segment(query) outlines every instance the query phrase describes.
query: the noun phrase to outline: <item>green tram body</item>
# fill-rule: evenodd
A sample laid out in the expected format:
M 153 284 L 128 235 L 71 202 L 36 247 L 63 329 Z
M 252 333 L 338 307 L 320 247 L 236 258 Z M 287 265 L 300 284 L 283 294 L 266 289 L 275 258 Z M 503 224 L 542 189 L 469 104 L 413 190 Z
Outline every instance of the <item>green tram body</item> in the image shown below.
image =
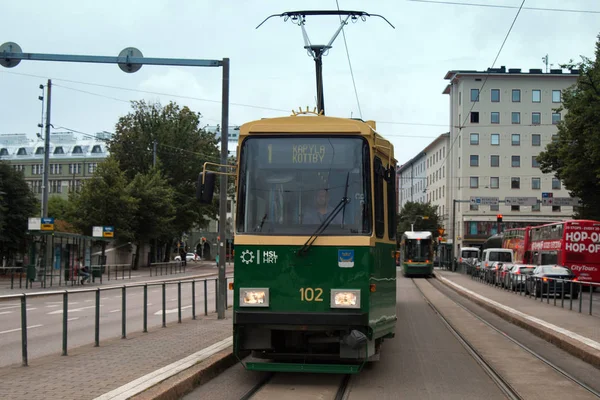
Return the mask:
M 401 247 L 400 254 L 402 269 L 404 276 L 431 276 L 433 273 L 434 262 L 433 245 L 433 240 L 431 232 L 427 231 L 407 231 L 402 235 L 401 242 Z
M 382 340 L 394 337 L 396 321 L 396 270 L 395 265 L 396 185 L 393 146 L 375 132 L 375 122 L 322 116 L 294 116 L 250 122 L 241 126 L 238 148 L 237 198 L 233 322 L 234 352 L 239 359 L 250 351 L 253 357 L 261 360 L 242 362 L 247 370 L 336 373 L 358 373 L 367 361 L 378 361 Z M 306 218 L 302 213 L 310 204 L 307 199 L 324 186 L 330 190 L 330 206 L 334 207 L 342 197 L 350 199 L 339 215 L 343 215 L 344 224 L 332 223 L 318 236 L 306 251 L 302 253 L 319 224 L 302 225 Z M 340 301 L 343 308 L 331 307 Z M 352 290 L 353 296 L 343 295 Z

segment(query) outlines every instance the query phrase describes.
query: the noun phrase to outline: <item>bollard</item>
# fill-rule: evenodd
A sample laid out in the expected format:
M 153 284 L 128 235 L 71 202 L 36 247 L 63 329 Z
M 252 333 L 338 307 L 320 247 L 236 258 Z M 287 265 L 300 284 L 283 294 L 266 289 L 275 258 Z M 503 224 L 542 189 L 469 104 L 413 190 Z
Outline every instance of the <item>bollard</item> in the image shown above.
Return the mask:
M 95 347 L 99 347 L 99 336 L 100 314 L 100 288 L 97 288 L 95 298 Z
M 195 306 L 196 308 L 195 293 L 195 285 L 196 281 L 192 281 L 191 283 L 192 289 L 192 319 L 195 320 L 196 318 L 196 311 Z
M 149 332 L 147 330 L 147 302 L 148 292 L 148 288 L 147 284 L 144 285 L 143 300 L 144 304 L 143 313 L 143 332 L 145 333 Z
M 181 282 L 178 282 L 178 323 L 181 323 L 182 319 L 181 313 L 182 315 L 181 308 Z
M 122 339 L 126 339 L 126 286 L 123 286 L 122 289 Z
M 162 326 L 165 327 L 166 327 L 166 283 L 163 282 L 162 285 Z
M 207 281 L 205 278 L 203 282 L 204 284 L 204 315 L 207 316 L 208 314 L 207 294 Z
M 26 300 L 26 296 L 24 293 L 21 298 L 21 325 L 22 339 L 21 337 L 22 343 L 22 366 L 28 366 L 28 360 L 27 337 L 27 321 Z
M 63 295 L 63 316 L 62 349 L 62 355 L 65 356 L 67 355 L 67 338 L 68 320 L 68 291 L 64 291 L 66 292 Z

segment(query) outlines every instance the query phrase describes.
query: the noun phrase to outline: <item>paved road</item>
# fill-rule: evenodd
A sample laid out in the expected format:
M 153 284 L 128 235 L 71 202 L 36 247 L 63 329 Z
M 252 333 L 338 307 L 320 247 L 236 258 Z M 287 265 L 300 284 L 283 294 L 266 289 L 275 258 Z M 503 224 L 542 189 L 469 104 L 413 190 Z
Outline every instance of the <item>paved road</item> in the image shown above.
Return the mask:
M 62 295 L 29 298 L 27 305 L 28 346 L 29 360 L 46 355 L 60 353 L 62 348 L 63 299 Z M 71 293 L 68 299 L 68 348 L 94 343 L 95 305 L 95 293 Z M 21 334 L 20 305 L 17 301 L 0 302 L 0 367 L 21 362 Z M 121 337 L 122 327 L 122 294 L 120 289 L 101 292 L 100 311 L 100 346 L 102 341 L 110 338 Z M 141 332 L 143 328 L 143 288 L 127 289 L 126 300 L 126 332 Z M 148 331 L 162 327 L 162 287 L 152 285 L 148 290 Z M 178 301 L 177 284 L 167 285 L 166 296 L 166 325 L 177 323 L 178 317 L 177 309 Z M 192 312 L 191 283 L 182 284 L 182 318 L 191 318 Z M 200 317 L 204 315 L 204 300 L 203 285 L 200 281 L 196 286 L 196 315 Z M 207 285 L 207 304 L 209 313 L 215 311 L 215 281 L 209 281 Z M 232 304 L 232 292 L 228 290 L 228 304 Z

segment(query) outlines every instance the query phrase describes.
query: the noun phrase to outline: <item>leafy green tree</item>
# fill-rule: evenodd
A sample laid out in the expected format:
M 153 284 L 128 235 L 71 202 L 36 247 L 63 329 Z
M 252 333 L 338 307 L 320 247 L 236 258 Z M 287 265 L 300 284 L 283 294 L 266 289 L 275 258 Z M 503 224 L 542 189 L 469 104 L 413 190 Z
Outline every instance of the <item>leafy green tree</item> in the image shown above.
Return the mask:
M 48 202 L 48 216 L 56 219 L 57 220 L 69 221 L 72 210 L 72 205 L 69 200 L 59 196 L 50 196 Z
M 438 206 L 430 203 L 411 202 L 407 202 L 403 207 L 398 217 L 398 241 L 403 233 L 411 230 L 411 224 L 414 224 L 414 231 L 430 231 L 435 240 L 439 235 L 438 229 L 441 227 L 438 216 Z
M 600 220 L 600 34 L 596 43 L 595 61 L 582 56 L 582 62 L 575 64 L 570 63 L 561 67 L 580 70 L 580 74 L 575 85 L 561 92 L 563 105 L 557 111 L 569 110 L 564 119 L 558 123 L 558 133 L 556 137 L 537 158 L 542 172 L 547 173 L 553 172 L 557 178 L 561 180 L 571 195 L 579 197 L 583 203 L 575 217 Z
M 93 226 L 115 226 L 115 238 L 121 242 L 131 241 L 134 236 L 132 229 L 132 220 L 138 206 L 138 201 L 128 193 L 125 175 L 121 170 L 117 161 L 109 157 L 104 162 L 100 163 L 92 178 L 86 181 L 79 193 L 72 193 L 70 199 L 73 203 L 71 222 L 85 234 L 91 236 Z
M 0 265 L 5 257 L 9 263 L 15 253 L 21 251 L 25 251 L 25 240 L 28 227 L 28 218 L 34 216 L 39 209 L 37 201 L 23 177 L 22 173 L 14 170 L 11 166 L 4 162 L 0 162 Z
M 130 183 L 127 188 L 128 194 L 137 201 L 138 206 L 132 216 L 131 227 L 135 241 L 137 242 L 138 248 L 141 248 L 152 239 L 159 237 L 163 237 L 169 234 L 170 225 L 175 217 L 175 207 L 173 203 L 174 195 L 174 190 L 166 181 L 158 169 L 153 169 L 146 174 L 138 173 Z M 134 264 L 136 269 L 139 262 L 139 252 L 137 252 Z

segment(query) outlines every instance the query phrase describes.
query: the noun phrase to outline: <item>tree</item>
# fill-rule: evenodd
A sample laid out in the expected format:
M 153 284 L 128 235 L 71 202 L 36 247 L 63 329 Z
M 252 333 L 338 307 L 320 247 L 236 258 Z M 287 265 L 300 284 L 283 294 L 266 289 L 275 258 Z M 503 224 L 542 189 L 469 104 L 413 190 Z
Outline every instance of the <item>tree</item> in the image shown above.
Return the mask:
M 398 241 L 403 233 L 411 230 L 411 224 L 414 224 L 414 231 L 430 231 L 435 240 L 439 235 L 438 229 L 441 227 L 439 222 L 438 213 L 438 206 L 430 203 L 411 202 L 407 202 L 403 207 L 398 217 Z
M 153 169 L 146 174 L 137 174 L 127 187 L 127 191 L 130 196 L 135 199 L 138 205 L 132 217 L 131 226 L 134 238 L 137 243 L 139 249 L 143 248 L 144 244 L 153 239 L 159 237 L 163 237 L 169 234 L 170 225 L 175 217 L 175 209 L 173 200 L 174 196 L 173 188 L 168 185 L 158 169 Z M 139 252 L 137 252 L 133 267 L 137 268 L 139 261 Z
M 54 220 L 61 220 L 68 221 L 70 217 L 71 209 L 71 203 L 69 200 L 59 196 L 51 196 L 48 200 L 48 216 L 56 219 Z
M 569 110 L 564 119 L 558 123 L 558 132 L 556 137 L 537 158 L 542 172 L 547 173 L 553 172 L 557 178 L 561 180 L 571 195 L 579 197 L 582 203 L 575 218 L 600 219 L 600 34 L 597 40 L 594 61 L 582 56 L 582 62 L 576 64 L 560 65 L 570 69 L 579 68 L 580 74 L 575 85 L 563 91 L 562 96 L 563 106 L 555 111 Z
M 100 163 L 92 178 L 86 181 L 79 193 L 73 192 L 70 199 L 73 203 L 72 220 L 73 224 L 85 234 L 91 236 L 93 226 L 115 226 L 115 238 L 122 242 L 130 241 L 133 237 L 132 226 L 132 219 L 137 209 L 137 201 L 126 191 L 127 185 L 125 175 L 121 170 L 117 161 L 109 157 L 104 162 Z
M 21 251 L 25 251 L 25 240 L 28 227 L 28 218 L 33 216 L 39 210 L 37 201 L 23 177 L 22 173 L 14 170 L 11 166 L 4 162 L 0 162 L 0 265 L 5 257 L 7 261 L 11 260 L 15 253 Z
M 131 102 L 133 110 L 125 116 L 120 118 L 116 127 L 116 134 L 109 143 L 109 149 L 112 157 L 119 162 L 128 180 L 133 180 L 137 174 L 146 174 L 153 166 L 153 150 L 156 142 L 156 165 L 168 184 L 173 190 L 173 204 L 175 208 L 175 217 L 170 223 L 170 242 L 195 226 L 204 227 L 208 225 L 208 221 L 215 217 L 217 210 L 215 205 L 202 205 L 195 198 L 197 177 L 205 161 L 218 163 L 220 158 L 215 135 L 200 129 L 200 114 L 192 112 L 189 108 L 179 106 L 172 102 L 163 107 L 159 104 L 148 104 L 142 101 Z M 167 242 L 167 250 L 172 246 Z

